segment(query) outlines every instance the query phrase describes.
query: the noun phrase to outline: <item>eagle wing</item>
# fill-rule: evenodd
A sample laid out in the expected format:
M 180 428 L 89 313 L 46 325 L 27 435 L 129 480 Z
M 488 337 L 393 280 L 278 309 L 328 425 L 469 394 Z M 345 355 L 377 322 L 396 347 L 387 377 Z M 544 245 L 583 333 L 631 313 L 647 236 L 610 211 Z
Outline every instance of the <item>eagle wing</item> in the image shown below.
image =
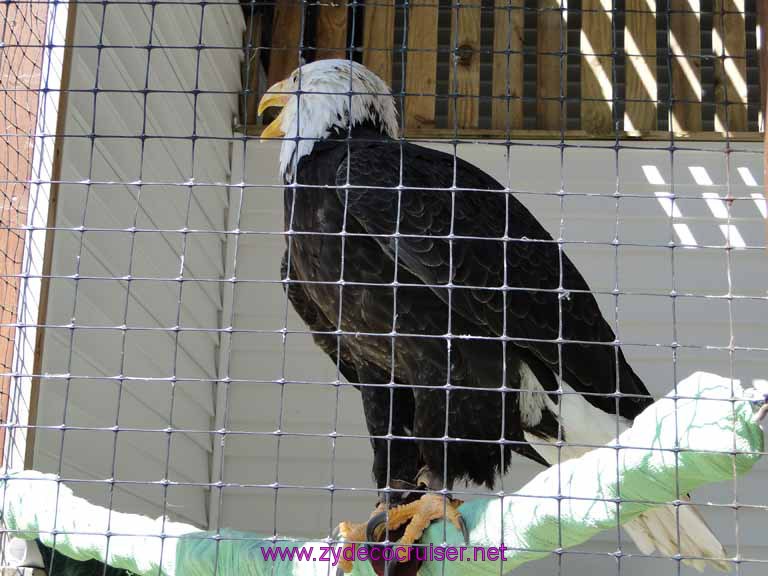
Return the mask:
M 617 371 L 621 393 L 630 395 L 619 399 L 619 414 L 632 419 L 650 402 L 649 393 L 615 344 L 615 334 L 605 321 L 585 280 L 562 250 L 524 205 L 489 175 L 455 156 L 407 143 L 393 142 L 350 145 L 347 156 L 339 165 L 336 176 L 337 192 L 348 216 L 347 231 L 374 235 L 383 252 L 418 278 L 449 305 L 458 318 L 450 330 L 458 336 L 457 327 L 471 336 L 509 337 L 515 345 L 528 350 L 557 375 L 562 368 L 562 378 L 596 407 L 615 414 L 617 398 L 605 396 L 616 392 Z

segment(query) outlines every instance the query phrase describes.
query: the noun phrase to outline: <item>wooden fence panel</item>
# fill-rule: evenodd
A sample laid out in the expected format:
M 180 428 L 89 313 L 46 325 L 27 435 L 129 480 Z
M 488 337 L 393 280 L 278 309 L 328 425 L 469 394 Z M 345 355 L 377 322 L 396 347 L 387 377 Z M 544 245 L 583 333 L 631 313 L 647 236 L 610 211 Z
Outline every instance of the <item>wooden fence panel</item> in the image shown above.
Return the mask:
M 657 0 L 626 0 L 623 9 L 623 46 L 616 47 L 615 0 L 582 0 L 576 17 L 580 17 L 580 127 L 569 130 L 567 113 L 575 111 L 568 98 L 567 58 L 576 58 L 568 54 L 568 9 L 566 0 L 493 0 L 493 29 L 482 31 L 482 10 L 492 8 L 475 0 L 452 0 L 450 37 L 438 35 L 440 9 L 436 0 L 413 0 L 399 6 L 396 0 L 374 0 L 362 3 L 362 62 L 392 86 L 395 64 L 397 20 L 404 8 L 404 86 L 403 119 L 407 136 L 449 137 L 459 129 L 462 136 L 477 138 L 621 138 L 666 140 L 673 131 L 678 139 L 758 141 L 760 135 L 750 131 L 749 112 L 755 87 L 747 81 L 747 57 L 754 57 L 747 42 L 752 33 L 745 24 L 753 20 L 752 5 L 745 0 L 712 0 L 702 20 L 702 0 L 670 0 L 661 8 Z M 273 22 L 273 43 L 270 50 L 269 81 L 274 82 L 287 76 L 298 63 L 304 0 L 276 0 Z M 348 4 L 318 4 L 316 28 L 316 52 L 308 58 L 347 57 Z M 536 106 L 524 104 L 525 62 L 536 51 Z M 623 49 L 625 61 L 623 118 L 616 115 L 616 50 Z M 713 63 L 713 74 L 702 76 L 702 21 L 709 26 L 711 13 L 712 54 L 703 56 Z M 447 94 L 437 94 L 438 54 L 450 53 Z M 663 55 L 657 42 L 659 13 L 669 13 L 668 50 Z M 715 126 L 704 132 L 703 94 L 714 94 Z M 490 83 L 481 83 L 481 55 L 489 48 L 492 41 Z M 536 45 L 525 45 L 525 25 L 530 24 L 526 10 L 535 10 Z M 659 130 L 659 105 L 670 107 L 670 127 Z M 660 76 L 669 67 L 669 92 L 660 101 Z M 481 117 L 483 98 L 491 97 L 490 118 Z M 252 124 L 254 103 L 249 99 L 244 108 Z M 436 106 L 437 98 L 451 97 L 447 107 Z M 248 89 L 255 94 L 259 88 L 252 75 Z M 765 77 L 761 74 L 761 99 L 765 91 Z M 258 42 L 259 31 L 254 28 L 254 47 Z M 761 131 L 765 123 L 761 110 L 759 124 Z M 571 34 L 577 21 L 571 20 Z

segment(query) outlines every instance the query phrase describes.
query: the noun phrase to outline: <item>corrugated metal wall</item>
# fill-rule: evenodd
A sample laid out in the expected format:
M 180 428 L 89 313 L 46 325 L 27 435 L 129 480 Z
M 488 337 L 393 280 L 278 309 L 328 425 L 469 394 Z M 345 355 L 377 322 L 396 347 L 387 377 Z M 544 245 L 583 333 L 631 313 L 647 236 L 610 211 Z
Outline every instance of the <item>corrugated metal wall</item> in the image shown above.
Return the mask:
M 240 84 L 242 17 L 238 4 L 187 3 L 148 4 L 78 4 L 65 133 L 59 194 L 47 324 L 45 336 L 42 373 L 57 376 L 41 379 L 37 421 L 38 426 L 68 426 L 72 430 L 38 429 L 33 463 L 37 469 L 80 479 L 99 479 L 101 484 L 76 483 L 75 491 L 96 503 L 108 504 L 110 491 L 103 479 L 126 481 L 114 492 L 114 508 L 156 515 L 164 511 L 163 477 L 186 485 L 168 488 L 166 512 L 177 518 L 205 525 L 207 521 L 207 488 L 196 484 L 209 482 L 212 439 L 204 433 L 163 433 L 167 426 L 200 431 L 209 429 L 214 419 L 214 383 L 217 367 L 222 289 L 216 282 L 175 282 L 176 277 L 216 280 L 223 274 L 223 235 L 209 232 L 224 230 L 230 162 L 230 142 L 206 137 L 230 138 Z M 210 331 L 168 331 L 177 325 L 185 329 L 204 328 Z M 204 93 L 194 100 L 192 89 L 230 93 Z M 200 42 L 218 47 L 214 50 L 196 50 Z M 117 435 L 108 429 L 115 426 L 125 429 Z M 184 234 L 184 228 L 203 232 Z M 70 331 L 70 322 L 82 328 Z

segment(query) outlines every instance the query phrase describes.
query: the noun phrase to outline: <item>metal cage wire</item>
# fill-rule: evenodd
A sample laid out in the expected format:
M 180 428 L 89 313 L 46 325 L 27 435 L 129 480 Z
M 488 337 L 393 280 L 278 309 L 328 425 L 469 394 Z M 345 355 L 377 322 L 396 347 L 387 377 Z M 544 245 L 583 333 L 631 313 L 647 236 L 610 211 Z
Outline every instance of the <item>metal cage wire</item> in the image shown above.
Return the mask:
M 323 501 L 322 537 L 330 537 L 342 514 L 366 515 L 378 491 L 371 482 L 347 483 L 352 467 L 367 477 L 370 439 L 401 440 L 391 426 L 395 391 L 411 386 L 396 382 L 393 344 L 388 384 L 390 428 L 383 438 L 368 435 L 352 387 L 382 386 L 372 382 L 348 383 L 341 374 L 341 339 L 357 337 L 441 339 L 448 350 L 447 381 L 417 384 L 444 393 L 447 408 L 459 387 L 451 382 L 451 345 L 460 338 L 523 342 L 506 324 L 498 337 L 465 336 L 452 331 L 452 283 L 425 286 L 448 293 L 448 324 L 443 335 L 401 334 L 396 329 L 397 293 L 405 284 L 392 277 L 392 332 L 379 334 L 340 328 L 345 288 L 344 245 L 355 232 L 306 232 L 274 224 L 284 184 L 277 179 L 276 143 L 260 143 L 254 105 L 277 66 L 333 56 L 362 60 L 378 51 L 388 55 L 403 142 L 442 148 L 498 176 L 507 205 L 514 194 L 547 226 L 558 249 L 561 274 L 558 293 L 559 397 L 570 393 L 562 387 L 562 299 L 572 290 L 562 283 L 562 254 L 574 254 L 613 332 L 616 367 L 621 345 L 637 371 L 661 377 L 651 391 L 657 396 L 674 387 L 694 365 L 715 366 L 732 378 L 759 379 L 768 341 L 759 335 L 768 301 L 758 267 L 764 261 L 766 204 L 758 183 L 762 149 L 755 143 L 760 105 L 755 2 L 660 2 L 654 12 L 628 0 L 605 2 L 362 3 L 91 0 L 76 2 L 7 2 L 3 7 L 2 112 L 3 249 L 2 302 L 4 473 L 26 466 L 52 472 L 108 509 L 177 517 L 218 532 L 258 510 L 258 519 L 247 526 L 281 541 L 303 526 L 280 511 L 304 501 Z M 726 540 L 736 574 L 758 574 L 768 564 L 768 551 L 748 535 L 765 507 L 754 479 L 734 476 L 732 486 L 692 499 Z M 558 573 L 646 574 L 659 569 L 685 575 L 682 558 L 639 554 L 618 527 L 608 540 L 584 549 L 561 549 L 551 555 Z M 301 235 L 340 237 L 342 278 L 312 282 L 280 275 L 278 248 L 285 241 L 290 266 L 292 239 Z M 333 285 L 339 292 L 338 325 L 328 332 L 311 331 L 293 316 L 287 288 L 303 282 Z M 651 55 L 630 52 L 622 22 L 629 13 L 655 14 L 655 35 L 665 40 Z M 635 59 L 655 58 L 654 80 L 662 78 L 656 95 L 626 100 L 627 67 Z M 700 52 L 674 53 L 680 42 L 668 23 L 678 17 L 720 23 L 722 35 L 700 32 Z M 624 126 L 628 101 L 656 106 L 656 139 L 642 142 Z M 366 46 L 366 11 L 374 6 L 393 10 L 390 49 Z M 413 45 L 411 13 L 434 7 L 437 30 L 432 48 Z M 689 61 L 716 77 L 709 88 L 676 93 L 674 80 Z M 408 72 L 414 56 L 434 56 L 434 91 L 414 90 Z M 298 426 L 293 415 L 313 412 L 294 398 L 320 390 L 329 419 Z M 609 132 L 576 134 L 587 108 L 604 105 L 611 120 Z M 506 476 L 494 492 L 471 486 L 451 488 L 459 498 L 511 494 L 522 476 Z M 558 47 L 527 43 L 543 18 L 556 16 Z M 676 132 L 675 106 L 698 106 L 703 128 Z M 324 334 L 338 338 L 337 352 L 330 370 L 307 339 Z M 521 126 L 508 119 L 487 141 L 497 99 L 523 114 Z M 609 49 L 593 48 L 583 20 L 605 16 Z M 583 74 L 606 66 L 610 97 L 590 95 Z M 511 20 L 518 11 L 523 29 L 510 27 L 502 49 L 489 40 L 500 13 Z M 415 126 L 408 103 L 431 97 L 434 126 Z M 507 61 L 504 97 L 487 89 L 495 57 Z M 515 444 L 503 435 L 495 441 L 450 437 L 447 410 L 443 442 L 445 474 L 450 442 Z M 546 56 L 557 61 L 557 95 L 541 92 Z M 729 54 L 728 26 L 743 21 L 743 54 Z M 545 104 L 555 105 L 555 129 L 536 133 Z M 669 327 L 668 339 L 642 328 L 642 312 Z M 296 450 L 295 445 L 327 442 L 325 458 Z M 621 281 L 642 265 L 657 282 Z M 524 70 L 514 95 L 510 63 L 515 57 Z M 343 35 L 325 21 L 329 9 L 345 20 Z M 285 46 L 278 31 L 297 30 L 296 46 Z M 501 383 L 480 389 L 505 395 L 520 392 Z M 508 295 L 521 287 L 468 286 Z M 451 212 L 450 255 L 455 242 L 487 239 L 454 235 Z M 475 58 L 471 91 L 461 69 Z M 327 475 L 312 479 L 317 460 L 328 463 Z M 643 235 L 643 224 L 656 231 L 661 222 L 666 236 Z M 481 45 L 466 48 L 466 25 Z M 588 179 L 576 166 L 608 172 Z M 403 233 L 381 236 L 397 247 Z M 523 478 L 532 469 L 513 456 Z M 540 241 L 503 236 L 500 243 Z M 272 502 L 250 509 L 249 497 Z M 521 49 L 512 47 L 515 33 L 522 32 Z M 589 234 L 591 226 L 610 231 L 609 235 Z M 274 308 L 252 319 L 248 310 Z M 289 182 L 287 188 L 313 187 L 305 182 Z M 255 467 L 231 465 L 239 457 Z M 54 551 L 48 569 L 62 560 Z M 575 33 L 588 40 L 573 47 Z M 629 322 L 621 312 L 634 305 Z M 338 472 L 338 460 L 353 459 Z M 274 357 L 276 370 L 262 368 Z

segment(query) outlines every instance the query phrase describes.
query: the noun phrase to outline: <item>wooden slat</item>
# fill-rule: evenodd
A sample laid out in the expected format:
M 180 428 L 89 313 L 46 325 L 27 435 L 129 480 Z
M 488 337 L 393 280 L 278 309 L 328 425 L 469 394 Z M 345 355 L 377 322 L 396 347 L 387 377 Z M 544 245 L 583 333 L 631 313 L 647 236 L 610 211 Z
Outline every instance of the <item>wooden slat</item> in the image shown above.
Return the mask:
M 731 132 L 724 134 L 712 131 L 684 132 L 670 132 L 666 130 L 640 131 L 636 130 L 607 134 L 594 134 L 581 130 L 555 130 L 523 129 L 515 130 L 478 128 L 460 130 L 458 135 L 460 139 L 468 141 L 495 140 L 547 140 L 558 139 L 562 136 L 567 140 L 608 140 L 613 141 L 617 138 L 621 140 L 640 141 L 669 141 L 671 134 L 676 140 L 714 142 L 722 142 L 727 139 L 736 142 L 763 142 L 763 134 L 759 132 Z M 425 127 L 407 129 L 404 134 L 406 138 L 428 140 L 453 139 L 456 135 L 453 128 L 432 128 Z M 263 129 L 262 125 L 237 126 L 235 132 L 257 137 Z
M 460 131 L 459 138 L 468 141 L 497 140 L 557 140 L 562 136 L 567 140 L 604 140 L 615 141 L 615 139 L 635 141 L 657 141 L 668 142 L 670 138 L 670 132 L 665 130 L 645 131 L 621 131 L 617 134 L 595 134 L 586 132 L 582 130 L 568 130 L 562 132 L 558 130 L 516 130 L 469 129 Z M 694 142 L 723 142 L 726 138 L 735 142 L 763 142 L 762 133 L 754 132 L 731 132 L 726 135 L 711 131 L 701 132 L 678 132 L 673 134 L 676 140 Z M 452 139 L 455 135 L 454 129 L 437 129 L 423 128 L 405 131 L 405 137 L 415 140 L 421 139 L 430 140 Z
M 745 0 L 713 0 L 713 24 L 712 45 L 714 57 L 715 108 L 715 130 L 720 131 L 730 130 L 735 131 L 747 130 L 747 102 L 746 49 Z
M 298 67 L 299 46 L 301 37 L 302 13 L 302 3 L 298 0 L 276 0 L 273 19 L 271 48 L 269 61 L 268 82 L 270 86 L 286 78 L 292 71 Z
M 249 60 L 243 71 L 247 71 L 247 78 L 243 78 L 247 83 L 249 91 L 245 103 L 246 122 L 256 122 L 259 97 L 260 57 L 260 48 L 262 29 L 262 13 L 256 13 L 252 16 L 248 31 L 246 29 L 246 35 L 250 30 L 250 37 L 251 48 L 247 56 Z
M 588 132 L 598 133 L 608 133 L 614 131 L 613 112 L 613 91 L 612 56 L 602 56 L 602 54 L 612 54 L 612 25 L 611 0 L 582 0 L 582 23 L 580 48 L 582 55 L 581 78 L 581 127 Z
M 454 5 L 451 17 L 452 24 L 451 39 L 452 58 L 450 59 L 449 92 L 458 96 L 449 98 L 448 106 L 448 127 L 469 128 L 479 127 L 480 58 L 481 10 L 478 2 L 471 1 L 468 5 Z
M 656 61 L 656 0 L 626 0 L 625 32 L 624 41 L 626 55 L 626 87 L 624 125 L 624 130 L 655 130 L 657 126 L 657 107 L 658 91 Z
M 408 11 L 408 50 L 406 68 L 406 93 L 411 94 L 425 94 L 421 96 L 406 95 L 405 108 L 405 126 L 410 127 L 435 127 L 435 101 L 436 83 L 438 4 L 432 0 L 414 0 L 410 5 Z
M 673 101 L 671 123 L 672 131 L 700 131 L 702 127 L 701 100 L 702 96 L 700 67 L 701 42 L 700 27 L 700 0 L 670 0 L 670 50 L 672 61 L 672 83 L 671 90 Z
M 364 5 L 363 55 L 363 64 L 379 76 L 391 87 L 392 77 L 392 65 L 394 41 L 395 9 L 394 0 L 375 0 Z
M 492 127 L 498 129 L 520 129 L 523 125 L 523 59 L 522 55 L 523 41 L 523 0 L 495 0 L 494 23 L 494 48 L 492 79 Z
M 346 50 L 347 41 L 347 7 L 345 3 L 337 3 L 321 4 L 319 7 L 317 21 L 317 59 L 347 58 L 348 54 Z
M 564 126 L 564 111 L 559 100 L 561 93 L 561 82 L 564 97 L 566 92 L 565 65 L 561 66 L 561 51 L 565 51 L 567 47 L 566 40 L 566 23 L 563 12 L 557 10 L 561 7 L 562 0 L 538 0 L 537 36 L 538 40 L 537 51 L 537 126 L 541 129 L 559 129 Z

